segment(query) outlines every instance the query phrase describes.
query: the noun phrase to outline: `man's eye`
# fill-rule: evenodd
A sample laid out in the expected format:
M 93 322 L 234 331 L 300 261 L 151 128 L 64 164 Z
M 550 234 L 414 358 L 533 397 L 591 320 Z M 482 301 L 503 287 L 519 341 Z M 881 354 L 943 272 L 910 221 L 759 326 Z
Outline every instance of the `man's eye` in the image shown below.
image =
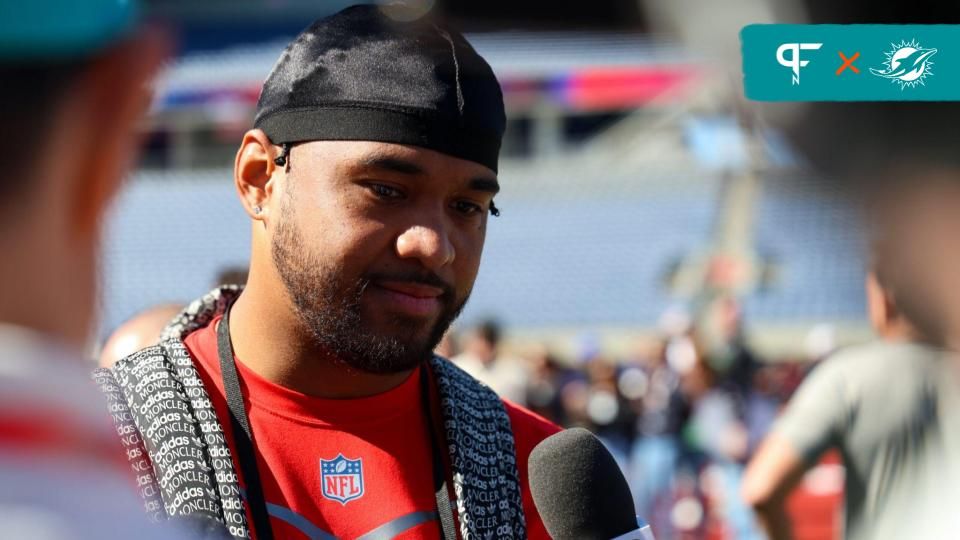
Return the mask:
M 478 204 L 467 201 L 456 201 L 453 205 L 454 209 L 458 212 L 465 215 L 470 216 L 483 212 L 483 208 Z
M 399 199 L 403 197 L 403 193 L 398 189 L 382 184 L 368 184 L 368 189 L 379 198 L 390 200 Z

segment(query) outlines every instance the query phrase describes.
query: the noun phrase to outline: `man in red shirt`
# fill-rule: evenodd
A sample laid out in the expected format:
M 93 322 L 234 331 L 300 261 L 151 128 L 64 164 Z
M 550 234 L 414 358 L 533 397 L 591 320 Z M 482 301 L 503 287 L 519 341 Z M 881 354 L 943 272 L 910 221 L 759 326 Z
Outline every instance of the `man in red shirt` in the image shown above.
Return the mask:
M 528 490 L 527 457 L 536 444 L 560 428 L 498 396 L 431 351 L 467 301 L 478 271 L 489 213 L 496 216 L 497 158 L 505 121 L 501 91 L 489 66 L 460 35 L 423 20 L 410 22 L 371 6 L 357 6 L 315 23 L 289 45 L 263 86 L 254 129 L 245 134 L 236 158 L 234 180 L 241 201 L 252 221 L 252 251 L 246 288 L 225 287 L 194 303 L 165 333 L 166 341 L 118 362 L 111 371 L 97 373 L 102 387 L 128 422 L 118 424 L 149 509 L 157 516 L 204 513 L 222 521 L 236 538 L 542 538 L 547 537 Z
M 259 373 L 240 352 L 238 334 L 233 334 L 238 353 L 237 364 L 250 423 L 256 442 L 257 460 L 275 538 L 327 538 L 319 532 L 331 533 L 338 538 L 357 538 L 375 532 L 379 538 L 437 538 L 440 532 L 435 515 L 436 503 L 433 482 L 429 427 L 421 405 L 421 380 L 418 367 L 397 385 L 372 394 L 354 392 L 349 382 L 340 375 L 341 387 L 335 392 L 312 392 L 303 385 L 275 383 Z M 526 475 L 528 455 L 539 441 L 557 431 L 553 424 L 518 406 L 504 402 L 513 429 L 528 532 L 531 538 L 547 538 L 530 496 Z M 185 340 L 219 418 L 229 418 L 218 358 L 216 328 L 219 318 L 210 325 L 189 335 Z M 326 463 L 346 463 L 359 462 L 355 474 L 325 474 Z M 225 426 L 228 441 L 234 440 L 229 424 Z M 239 311 L 230 314 L 239 323 Z M 360 372 L 346 376 L 365 377 Z

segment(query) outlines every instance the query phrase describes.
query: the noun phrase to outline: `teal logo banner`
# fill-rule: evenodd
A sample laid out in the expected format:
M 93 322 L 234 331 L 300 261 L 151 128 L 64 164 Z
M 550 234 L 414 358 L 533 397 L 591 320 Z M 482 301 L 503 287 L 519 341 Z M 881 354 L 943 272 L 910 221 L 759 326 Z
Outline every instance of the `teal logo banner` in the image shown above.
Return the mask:
M 798 25 L 756 24 L 744 27 L 740 33 L 742 50 L 745 95 L 748 99 L 760 101 L 960 101 L 960 25 Z

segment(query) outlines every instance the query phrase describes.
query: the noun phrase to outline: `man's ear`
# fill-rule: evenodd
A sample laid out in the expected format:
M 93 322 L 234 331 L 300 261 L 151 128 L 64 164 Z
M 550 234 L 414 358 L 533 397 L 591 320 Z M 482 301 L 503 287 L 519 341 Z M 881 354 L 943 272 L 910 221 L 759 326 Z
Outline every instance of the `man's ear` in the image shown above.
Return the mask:
M 71 97 L 67 97 L 65 131 L 71 138 L 69 145 L 73 147 L 77 168 L 70 174 L 77 180 L 67 188 L 72 191 L 70 200 L 72 229 L 75 233 L 93 238 L 97 235 L 101 217 L 135 160 L 139 149 L 140 137 L 137 128 L 150 104 L 152 96 L 151 82 L 170 51 L 169 39 L 158 30 L 145 28 L 135 36 L 115 46 L 95 58 L 77 78 Z
M 261 129 L 253 129 L 246 132 L 236 156 L 234 174 L 235 186 L 249 216 L 255 220 L 264 220 L 268 214 L 271 200 L 274 190 L 274 184 L 270 181 L 277 167 L 274 161 L 277 153 L 275 147 L 266 134 Z

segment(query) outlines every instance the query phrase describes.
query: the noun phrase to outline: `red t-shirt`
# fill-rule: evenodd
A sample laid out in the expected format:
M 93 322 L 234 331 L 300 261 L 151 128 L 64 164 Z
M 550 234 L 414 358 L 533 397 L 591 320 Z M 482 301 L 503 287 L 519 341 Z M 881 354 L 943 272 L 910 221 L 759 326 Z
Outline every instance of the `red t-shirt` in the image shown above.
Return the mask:
M 257 464 L 276 539 L 323 538 L 325 533 L 340 538 L 356 538 L 377 530 L 380 536 L 400 539 L 437 538 L 440 534 L 433 483 L 432 455 L 428 427 L 421 403 L 420 377 L 416 371 L 398 387 L 379 395 L 358 399 L 336 400 L 311 397 L 267 381 L 237 360 L 238 373 L 256 448 Z M 532 501 L 527 476 L 527 463 L 530 452 L 541 440 L 560 430 L 557 426 L 517 405 L 504 401 L 513 428 L 528 536 L 532 538 L 549 538 Z M 237 456 L 220 371 L 216 332 L 217 318 L 208 326 L 191 334 L 184 339 L 222 424 L 233 455 Z

